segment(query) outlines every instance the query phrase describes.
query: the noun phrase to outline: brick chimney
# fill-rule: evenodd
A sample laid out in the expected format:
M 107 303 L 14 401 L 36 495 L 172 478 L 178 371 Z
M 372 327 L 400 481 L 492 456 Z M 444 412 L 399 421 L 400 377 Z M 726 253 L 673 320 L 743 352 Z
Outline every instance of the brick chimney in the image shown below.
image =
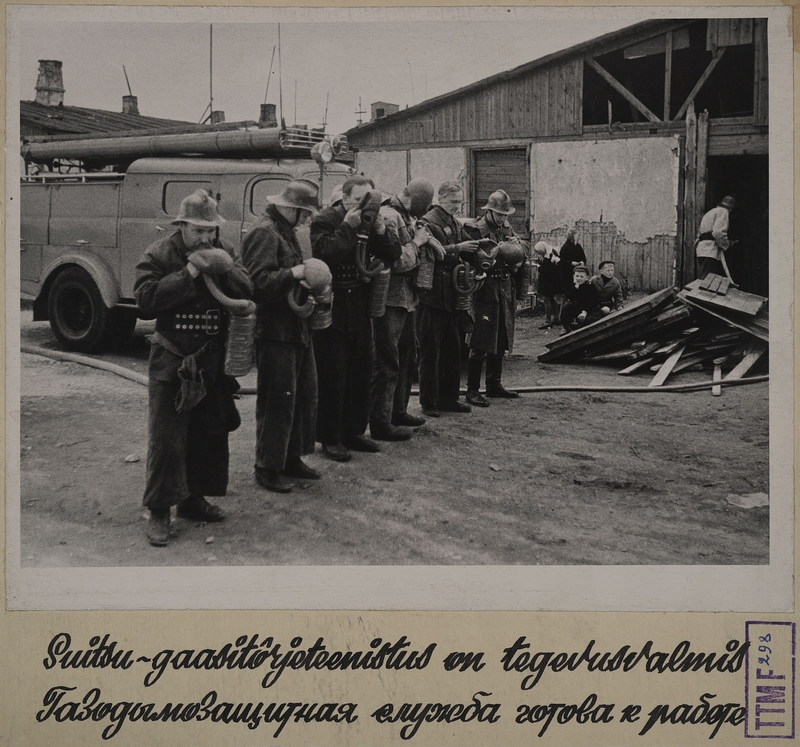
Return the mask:
M 63 106 L 65 89 L 63 85 L 62 66 L 62 62 L 55 60 L 39 60 L 39 68 L 38 77 L 36 85 L 36 95 L 35 102 L 42 105 L 51 107 L 56 106 Z
M 138 98 L 133 95 L 125 95 L 123 98 L 122 114 L 140 115 L 138 107 Z
M 262 104 L 260 108 L 260 117 L 258 123 L 259 128 L 273 128 L 278 126 L 276 110 L 276 104 Z

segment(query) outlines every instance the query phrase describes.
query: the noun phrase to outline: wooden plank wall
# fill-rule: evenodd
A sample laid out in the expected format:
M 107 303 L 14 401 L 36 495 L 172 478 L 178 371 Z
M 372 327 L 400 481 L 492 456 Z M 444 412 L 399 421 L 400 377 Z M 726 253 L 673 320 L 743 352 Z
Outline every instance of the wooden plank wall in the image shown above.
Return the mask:
M 628 241 L 618 230 L 614 223 L 578 221 L 578 240 L 586 252 L 588 267 L 596 275 L 599 262 L 608 259 L 615 262 L 616 276 L 621 279 L 629 292 L 653 293 L 673 285 L 673 263 L 675 255 L 676 239 L 675 235 L 657 235 L 642 243 Z M 566 226 L 546 233 L 536 233 L 532 239 L 533 243 L 542 240 L 560 248 L 566 239 Z
M 767 19 L 754 19 L 754 45 L 755 59 L 754 82 L 754 125 L 768 125 L 768 53 L 767 30 Z
M 394 122 L 384 120 L 379 127 L 351 134 L 350 143 L 359 148 L 414 144 L 425 144 L 580 134 L 582 130 L 583 59 L 573 59 L 560 62 L 466 95 L 421 112 L 415 117 Z
M 714 52 L 719 47 L 753 44 L 754 18 L 735 18 L 731 19 L 717 18 L 708 19 L 707 30 L 707 50 Z

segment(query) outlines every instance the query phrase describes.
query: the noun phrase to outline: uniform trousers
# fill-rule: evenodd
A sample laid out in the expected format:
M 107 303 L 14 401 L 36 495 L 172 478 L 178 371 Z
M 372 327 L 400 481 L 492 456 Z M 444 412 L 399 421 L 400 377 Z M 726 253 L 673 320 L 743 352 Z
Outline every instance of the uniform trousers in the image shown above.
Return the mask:
M 326 445 L 341 444 L 343 439 L 363 435 L 368 424 L 370 388 L 373 368 L 373 350 L 372 325 L 370 320 L 359 329 L 347 333 L 333 327 L 313 331 L 313 341 L 318 377 L 319 400 L 318 405 L 317 440 Z
M 213 400 L 208 396 L 192 409 L 181 413 L 175 411 L 175 398 L 180 388 L 180 381 L 163 382 L 151 377 L 149 383 L 149 438 L 146 471 L 146 483 L 143 505 L 150 508 L 169 507 L 191 496 L 225 496 L 227 489 L 229 459 L 228 432 L 209 432 L 202 423 L 207 419 L 203 404 Z
M 422 303 L 417 310 L 417 326 L 419 341 L 419 373 L 420 405 L 424 407 L 434 409 L 442 405 L 448 405 L 458 401 L 460 385 L 460 356 L 461 348 L 458 312 L 439 309 Z
M 313 346 L 260 338 L 257 342 L 257 362 L 258 370 L 256 416 L 256 468 L 278 470 L 285 468 L 287 456 L 298 457 L 313 453 L 315 446 L 317 407 L 317 373 Z
M 710 274 L 716 274 L 724 277 L 726 274 L 721 261 L 711 257 L 699 256 L 701 257 L 697 257 L 698 263 L 698 278 L 703 279 Z
M 373 320 L 375 340 L 375 362 L 371 390 L 371 403 L 370 423 L 377 425 L 390 425 L 393 413 L 406 413 L 411 389 L 414 368 L 416 364 L 416 343 L 415 314 L 402 307 L 387 306 L 385 314 Z

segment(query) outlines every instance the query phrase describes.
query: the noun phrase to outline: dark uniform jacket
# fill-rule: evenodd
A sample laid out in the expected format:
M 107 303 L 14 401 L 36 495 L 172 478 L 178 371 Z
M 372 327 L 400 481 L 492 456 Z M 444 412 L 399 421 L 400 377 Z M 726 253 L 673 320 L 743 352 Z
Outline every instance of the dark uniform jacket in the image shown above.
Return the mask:
M 509 350 L 513 349 L 514 325 L 516 306 L 516 273 L 512 274 L 513 269 L 499 259 L 488 272 L 481 288 L 474 295 L 474 327 L 469 344 L 470 348 L 489 352 L 493 354 L 501 354 L 505 348 L 501 346 L 501 326 L 504 327 Z M 519 240 L 508 222 L 496 228 L 488 226 L 487 220 L 483 217 L 478 220 L 466 223 L 464 229 L 469 239 L 477 240 L 488 238 L 498 243 Z
M 264 215 L 244 238 L 242 245 L 242 260 L 252 280 L 254 288 L 253 299 L 257 304 L 257 334 L 259 338 L 310 346 L 311 339 L 308 319 L 298 317 L 291 309 L 287 300 L 287 294 L 294 289 L 295 283 L 291 268 L 303 262 L 302 252 L 293 227 L 274 206 L 269 206 Z
M 310 232 L 313 256 L 326 262 L 331 270 L 333 281 L 332 327 L 343 332 L 357 331 L 369 323 L 369 308 L 370 286 L 362 281 L 358 273 L 355 262 L 358 231 L 343 221 L 348 210 L 340 202 L 321 211 L 311 223 Z M 383 237 L 372 228 L 367 243 L 367 254 L 378 258 L 390 265 L 399 259 L 401 250 L 397 237 L 388 226 Z
M 431 290 L 419 290 L 420 303 L 436 308 L 453 312 L 455 300 L 455 290 L 452 279 L 453 269 L 458 263 L 459 257 L 455 245 L 469 239 L 459 222 L 451 215 L 439 206 L 435 204 L 421 219 L 435 239 L 446 249 L 446 256 L 444 260 L 435 262 L 433 286 Z
M 565 301 L 573 304 L 581 311 L 587 311 L 589 314 L 599 308 L 600 302 L 600 291 L 588 280 L 576 288 L 572 283 L 567 291 Z
M 195 353 L 209 341 L 214 341 L 220 350 L 224 349 L 227 326 L 227 314 L 220 303 L 211 295 L 201 275 L 193 279 L 187 268 L 187 249 L 179 231 L 150 245 L 137 265 L 134 294 L 143 316 L 156 317 L 156 330 L 186 356 Z M 232 298 L 251 298 L 252 285 L 246 271 L 229 247 L 221 246 L 235 259 L 235 269 L 214 279 L 224 294 Z M 162 381 L 175 381 L 183 358 L 156 344 L 151 347 L 149 373 L 152 378 Z

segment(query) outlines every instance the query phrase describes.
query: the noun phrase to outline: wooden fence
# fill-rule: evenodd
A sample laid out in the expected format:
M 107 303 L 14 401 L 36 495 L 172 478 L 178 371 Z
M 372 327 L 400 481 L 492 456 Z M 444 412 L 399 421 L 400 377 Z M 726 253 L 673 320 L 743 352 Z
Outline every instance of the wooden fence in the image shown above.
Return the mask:
M 676 236 L 660 235 L 652 237 L 645 242 L 631 242 L 624 238 L 613 223 L 579 221 L 576 225 L 578 229 L 577 240 L 584 248 L 590 272 L 596 274 L 600 261 L 611 260 L 615 262 L 616 274 L 628 292 L 640 292 L 651 293 L 673 286 L 673 268 L 675 256 Z M 566 227 L 561 227 L 550 232 L 534 233 L 531 238 L 533 243 L 541 240 L 560 248 L 566 239 Z

